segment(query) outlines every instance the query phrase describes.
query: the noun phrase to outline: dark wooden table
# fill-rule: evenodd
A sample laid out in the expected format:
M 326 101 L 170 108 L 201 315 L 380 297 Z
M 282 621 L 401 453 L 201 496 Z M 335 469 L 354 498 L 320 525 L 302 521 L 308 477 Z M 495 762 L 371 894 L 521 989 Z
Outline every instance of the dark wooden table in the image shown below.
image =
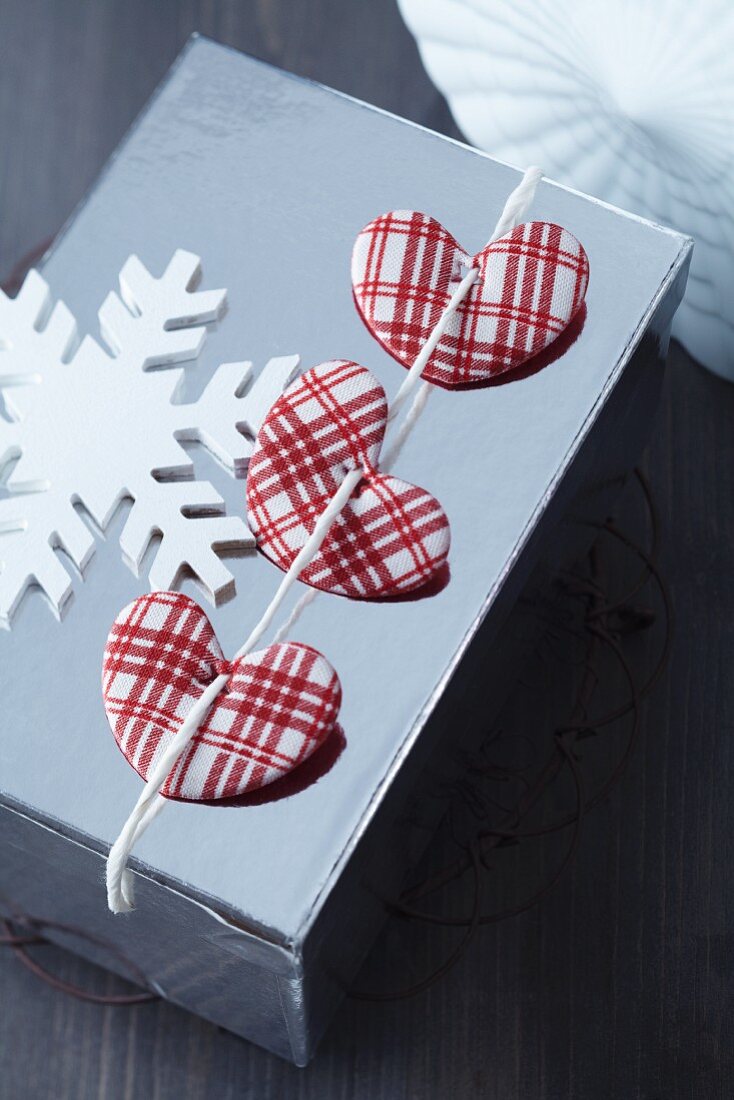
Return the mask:
M 498 1100 L 615 1100 L 731 1097 L 734 1093 L 734 958 L 730 921 L 734 813 L 734 388 L 713 378 L 674 347 L 661 412 L 654 425 L 646 466 L 661 509 L 664 540 L 662 564 L 675 596 L 677 627 L 671 663 L 643 710 L 642 737 L 623 781 L 587 823 L 575 864 L 553 894 L 523 917 L 485 929 L 452 973 L 420 997 L 382 1005 L 346 1000 L 313 1065 L 303 1072 L 165 1003 L 125 1010 L 81 1004 L 49 988 L 26 971 L 7 951 L 0 951 L 0 1100 L 258 1097 L 358 1098 L 489 1097 Z M 36 242 L 56 232 L 78 202 L 193 30 L 448 133 L 458 134 L 445 105 L 426 77 L 413 43 L 390 0 L 0 0 L 0 268 L 5 271 Z M 391 937 L 418 974 L 447 951 L 440 938 L 416 940 L 415 957 L 405 935 L 391 924 L 365 967 L 361 981 L 374 989 L 391 983 Z M 48 956 L 64 979 L 118 989 L 113 979 L 54 948 Z M 554 855 L 543 848 L 527 859 L 542 863 Z M 634 658 L 644 662 L 646 642 Z

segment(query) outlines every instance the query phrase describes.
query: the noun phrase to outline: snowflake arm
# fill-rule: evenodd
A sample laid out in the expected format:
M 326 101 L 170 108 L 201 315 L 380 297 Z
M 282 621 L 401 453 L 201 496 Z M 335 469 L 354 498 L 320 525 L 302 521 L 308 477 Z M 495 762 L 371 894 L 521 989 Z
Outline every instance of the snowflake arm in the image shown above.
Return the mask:
M 215 320 L 220 316 L 226 302 L 226 291 L 220 290 L 193 292 L 190 288 L 196 284 L 201 274 L 199 257 L 183 250 L 177 250 L 161 278 L 154 279 L 136 256 L 131 256 L 124 265 L 119 277 L 121 297 L 113 292 L 105 300 L 98 313 L 101 335 L 114 355 L 123 357 L 127 368 L 138 370 L 175 363 L 194 358 L 199 354 L 207 333 L 202 326 Z
M 27 588 L 36 583 L 45 593 L 55 614 L 60 617 L 73 589 L 69 575 L 56 551 L 62 547 L 81 573 L 94 553 L 94 538 L 70 499 L 47 498 L 47 494 L 40 492 L 23 497 L 22 518 L 18 500 L 12 495 L 0 498 L 0 624 L 7 627 Z
M 0 290 L 0 388 L 3 392 L 8 411 L 17 419 L 21 418 L 23 410 L 19 408 L 9 390 L 24 386 L 24 393 L 30 392 L 25 404 L 30 400 L 33 390 L 43 382 L 44 369 L 65 361 L 71 356 L 78 344 L 77 326 L 73 317 L 63 302 L 58 302 L 52 309 L 48 285 L 36 271 L 32 269 L 27 276 L 16 298 L 12 300 Z
M 201 443 L 224 466 L 240 478 L 244 475 L 253 450 L 253 441 L 270 407 L 294 378 L 300 362 L 298 355 L 271 358 L 256 379 L 252 381 L 252 363 L 226 363 L 221 365 L 197 402 L 191 405 L 170 405 L 170 433 L 178 440 Z
M 225 507 L 223 499 L 208 482 L 158 482 L 153 479 L 153 485 L 139 495 L 126 522 L 120 540 L 123 555 L 135 574 L 139 575 L 141 563 L 148 547 L 155 536 L 162 537 L 149 575 L 152 589 L 170 589 L 174 587 L 182 570 L 187 568 L 196 575 L 215 602 L 232 591 L 233 576 L 217 555 L 216 551 L 254 548 L 255 540 L 242 518 L 224 515 Z

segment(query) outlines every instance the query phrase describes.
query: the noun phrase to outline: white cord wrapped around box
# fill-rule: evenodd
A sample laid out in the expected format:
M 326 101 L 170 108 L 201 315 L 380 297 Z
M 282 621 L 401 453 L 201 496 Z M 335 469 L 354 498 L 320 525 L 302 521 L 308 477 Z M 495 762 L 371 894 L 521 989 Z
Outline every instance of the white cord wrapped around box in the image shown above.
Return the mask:
M 106 874 L 108 908 L 114 913 L 129 912 L 134 906 L 133 878 L 126 866 L 134 846 L 168 801 L 160 793 L 177 762 L 199 730 L 213 704 L 230 679 L 230 673 L 222 673 L 208 684 L 147 778 L 144 788 L 108 856 Z M 364 469 L 356 468 L 347 472 L 338 489 L 317 521 L 311 534 L 292 562 L 267 608 L 234 659 L 240 658 L 250 653 L 265 634 L 294 584 L 318 553 L 333 524 L 344 509 L 364 475 Z M 417 385 L 451 318 L 464 300 L 479 275 L 479 269 L 473 266 L 464 275 L 416 358 L 390 406 L 387 420 L 393 420 Z M 542 174 L 540 168 L 532 167 L 526 170 L 521 181 L 508 198 L 490 240 L 501 238 L 518 224 L 533 199 Z M 390 469 L 418 419 L 430 393 L 431 383 L 424 381 L 414 398 L 413 403 L 381 466 L 385 470 Z M 275 636 L 275 642 L 280 642 L 290 630 L 306 606 L 315 598 L 316 589 L 309 589 L 295 606 L 291 614 Z

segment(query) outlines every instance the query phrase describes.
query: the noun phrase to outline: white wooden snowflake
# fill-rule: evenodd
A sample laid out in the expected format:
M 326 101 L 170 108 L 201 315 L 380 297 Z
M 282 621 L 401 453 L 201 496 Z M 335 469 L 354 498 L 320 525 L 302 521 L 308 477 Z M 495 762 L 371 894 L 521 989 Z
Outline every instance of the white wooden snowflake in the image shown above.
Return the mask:
M 192 291 L 200 272 L 199 257 L 178 250 L 160 279 L 153 278 L 136 256 L 130 257 L 119 274 L 120 294 L 110 293 L 99 311 L 100 331 L 108 351 L 88 335 L 79 345 L 76 322 L 62 301 L 52 309 L 48 287 L 38 273 L 31 271 L 15 300 L 0 293 L 0 473 L 6 472 L 0 484 L 0 622 L 7 626 L 26 589 L 34 583 L 44 591 L 55 613 L 60 616 L 72 590 L 70 575 L 56 551 L 60 546 L 82 573 L 95 551 L 95 537 L 80 513 L 80 505 L 104 533 L 123 497 L 134 501 L 120 538 L 122 555 L 136 574 L 154 534 L 162 537 L 148 576 L 153 588 L 171 588 L 185 565 L 195 574 L 213 599 L 232 587 L 232 578 L 218 552 L 255 545 L 243 516 L 227 516 L 223 499 L 208 481 L 194 480 L 194 466 L 181 443 L 200 441 L 233 476 L 243 476 L 252 450 L 252 439 L 273 402 L 296 372 L 298 356 L 271 359 L 253 383 L 251 363 L 221 364 L 198 401 L 176 403 L 184 369 L 157 369 L 198 357 L 209 323 L 217 319 L 225 306 L 225 290 Z

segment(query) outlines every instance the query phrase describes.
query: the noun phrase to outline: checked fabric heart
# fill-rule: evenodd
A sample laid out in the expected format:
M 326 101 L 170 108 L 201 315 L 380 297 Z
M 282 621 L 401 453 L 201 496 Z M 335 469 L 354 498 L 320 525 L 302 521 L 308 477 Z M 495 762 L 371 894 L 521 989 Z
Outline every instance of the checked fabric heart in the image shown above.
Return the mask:
M 110 632 L 104 655 L 102 682 L 105 709 L 118 746 L 142 778 L 146 778 L 207 685 L 223 672 L 231 671 L 230 681 L 217 697 L 193 739 L 174 766 L 161 792 L 165 796 L 191 800 L 221 799 L 246 793 L 280 778 L 310 756 L 334 729 L 341 701 L 341 688 L 336 672 L 321 654 L 304 644 L 275 644 L 230 663 L 226 662 L 207 616 L 193 600 L 176 592 L 153 592 L 134 601 L 119 614 Z
M 441 223 L 421 212 L 400 210 L 381 215 L 366 226 L 356 238 L 351 267 L 354 298 L 365 325 L 389 353 L 408 369 L 412 365 L 464 275 L 473 267 L 480 269 L 478 278 L 451 319 L 423 372 L 423 378 L 447 388 L 484 382 L 501 373 L 518 367 L 547 347 L 568 326 L 583 302 L 589 278 L 588 258 L 581 244 L 565 229 L 547 222 L 527 222 L 470 257 Z
M 362 466 L 366 473 L 329 531 L 316 557 L 300 574 L 300 579 L 317 588 L 355 598 L 382 597 L 415 590 L 432 578 L 446 561 L 450 542 L 449 521 L 437 500 L 424 490 L 376 469 L 387 422 L 387 400 L 382 386 L 370 372 L 354 362 L 337 360 L 324 363 L 303 374 L 275 403 L 260 430 L 248 471 L 247 484 L 248 519 L 262 552 L 283 570 L 288 569 L 348 471 Z

